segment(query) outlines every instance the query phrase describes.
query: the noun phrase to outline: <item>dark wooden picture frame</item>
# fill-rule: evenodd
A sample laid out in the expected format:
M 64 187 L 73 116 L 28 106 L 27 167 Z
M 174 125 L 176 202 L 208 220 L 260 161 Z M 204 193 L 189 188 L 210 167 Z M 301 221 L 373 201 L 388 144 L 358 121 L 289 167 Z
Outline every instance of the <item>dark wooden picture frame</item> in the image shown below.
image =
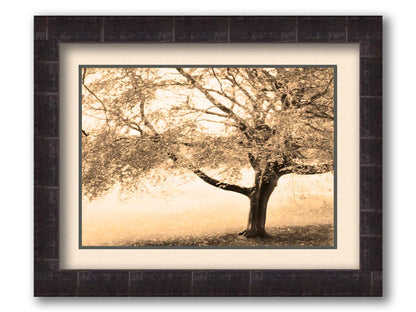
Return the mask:
M 34 296 L 382 296 L 382 16 L 165 16 L 34 16 L 34 142 L 35 146 L 34 167 Z M 79 43 L 83 42 L 138 43 L 145 42 L 218 43 L 360 43 L 360 270 L 63 270 L 59 268 L 59 56 L 59 43 Z

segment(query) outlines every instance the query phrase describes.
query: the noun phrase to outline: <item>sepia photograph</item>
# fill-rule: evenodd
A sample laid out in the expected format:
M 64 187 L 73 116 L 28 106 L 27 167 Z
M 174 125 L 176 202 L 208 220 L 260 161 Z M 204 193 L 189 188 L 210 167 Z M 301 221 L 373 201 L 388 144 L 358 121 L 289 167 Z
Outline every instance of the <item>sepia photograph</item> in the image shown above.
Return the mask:
M 337 67 L 333 65 L 285 65 L 251 66 L 243 65 L 188 66 L 79 65 L 80 112 L 80 201 L 79 222 L 80 248 L 337 248 L 336 171 L 336 89 Z

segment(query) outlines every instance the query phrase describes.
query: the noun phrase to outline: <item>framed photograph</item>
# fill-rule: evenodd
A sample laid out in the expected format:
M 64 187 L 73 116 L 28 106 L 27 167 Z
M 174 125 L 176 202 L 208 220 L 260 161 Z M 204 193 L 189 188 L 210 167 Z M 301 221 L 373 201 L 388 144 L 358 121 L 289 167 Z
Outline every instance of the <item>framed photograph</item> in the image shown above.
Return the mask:
M 382 296 L 382 16 L 35 16 L 35 258 L 34 296 Z

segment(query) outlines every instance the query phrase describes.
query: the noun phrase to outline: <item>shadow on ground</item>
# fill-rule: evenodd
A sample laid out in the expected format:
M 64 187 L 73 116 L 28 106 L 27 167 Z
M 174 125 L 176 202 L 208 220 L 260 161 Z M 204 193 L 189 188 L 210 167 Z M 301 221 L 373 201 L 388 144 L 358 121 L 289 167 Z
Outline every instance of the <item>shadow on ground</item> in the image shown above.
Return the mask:
M 294 226 L 290 227 L 274 227 L 266 229 L 271 236 L 270 238 L 252 238 L 248 239 L 235 233 L 227 233 L 220 235 L 190 236 L 179 238 L 160 240 L 156 239 L 139 241 L 125 245 L 125 246 L 146 247 L 334 247 L 334 225 L 322 224 L 320 225 Z

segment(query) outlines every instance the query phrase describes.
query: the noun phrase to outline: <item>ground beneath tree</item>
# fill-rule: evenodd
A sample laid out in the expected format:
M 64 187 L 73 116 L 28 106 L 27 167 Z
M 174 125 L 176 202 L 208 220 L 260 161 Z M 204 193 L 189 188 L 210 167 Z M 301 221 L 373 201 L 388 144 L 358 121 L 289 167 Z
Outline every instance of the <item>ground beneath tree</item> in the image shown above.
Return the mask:
M 268 233 L 272 236 L 269 238 L 252 238 L 248 239 L 235 233 L 227 233 L 220 235 L 208 235 L 161 240 L 156 239 L 139 241 L 127 245 L 138 247 L 227 247 L 330 247 L 334 246 L 334 229 L 332 225 L 321 224 L 321 225 L 296 226 L 288 227 L 277 227 L 269 228 Z
M 247 223 L 249 208 L 249 198 L 236 193 L 222 191 L 198 180 L 181 187 L 184 188 L 171 193 L 176 196 L 164 198 L 154 197 L 151 192 L 123 201 L 114 193 L 93 202 L 83 201 L 82 210 L 82 245 L 99 247 L 106 246 L 125 246 L 220 247 L 254 247 L 333 246 L 334 207 L 333 202 L 333 175 L 324 175 L 302 176 L 290 175 L 282 177 L 277 188 L 270 198 L 267 214 L 266 229 L 273 238 L 267 239 L 249 239 L 236 235 L 243 231 Z

